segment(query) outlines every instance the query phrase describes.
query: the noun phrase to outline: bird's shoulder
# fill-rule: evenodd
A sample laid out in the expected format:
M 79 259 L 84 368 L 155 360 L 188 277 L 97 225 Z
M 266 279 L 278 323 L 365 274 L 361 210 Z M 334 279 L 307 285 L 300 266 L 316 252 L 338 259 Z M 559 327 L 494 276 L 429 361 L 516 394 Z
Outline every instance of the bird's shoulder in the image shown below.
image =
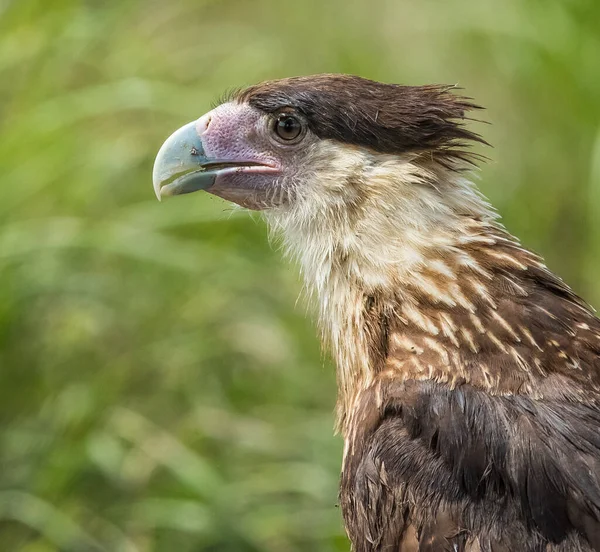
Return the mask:
M 541 398 L 564 397 L 573 400 L 588 400 L 600 398 L 600 322 L 589 305 L 573 292 L 570 287 L 545 266 L 542 259 L 519 244 L 501 229 L 493 227 L 483 235 L 471 237 L 452 256 L 431 261 L 413 281 L 405 283 L 396 295 L 386 301 L 373 301 L 371 310 L 366 313 L 371 341 L 371 361 L 384 377 L 437 381 L 453 386 L 466 383 L 494 394 L 523 394 Z

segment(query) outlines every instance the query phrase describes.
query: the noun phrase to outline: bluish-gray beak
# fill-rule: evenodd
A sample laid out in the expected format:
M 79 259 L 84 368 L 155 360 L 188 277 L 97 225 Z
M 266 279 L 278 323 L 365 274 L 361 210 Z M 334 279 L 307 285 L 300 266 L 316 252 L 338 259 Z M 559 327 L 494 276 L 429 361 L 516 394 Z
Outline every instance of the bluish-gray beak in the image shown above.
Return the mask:
M 171 135 L 160 148 L 155 161 L 153 171 L 153 187 L 159 202 L 163 197 L 189 193 L 210 188 L 214 183 L 218 169 L 223 167 L 223 163 L 216 159 L 208 158 L 205 154 L 202 141 L 197 131 L 196 121 L 184 126 Z

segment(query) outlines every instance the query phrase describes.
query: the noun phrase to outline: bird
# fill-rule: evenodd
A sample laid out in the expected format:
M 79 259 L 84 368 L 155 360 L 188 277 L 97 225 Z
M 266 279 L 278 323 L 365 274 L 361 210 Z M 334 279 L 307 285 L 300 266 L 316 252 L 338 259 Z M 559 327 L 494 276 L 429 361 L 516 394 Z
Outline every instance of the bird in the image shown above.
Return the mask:
M 322 341 L 336 363 L 337 387 L 336 426 L 344 441 L 339 500 L 346 531 L 355 552 L 600 552 L 600 321 L 590 306 L 503 226 L 498 214 L 472 181 L 481 164 L 484 138 L 469 128 L 480 107 L 453 85 L 410 86 L 377 82 L 353 75 L 321 74 L 268 81 L 231 92 L 217 107 L 175 132 L 160 148 L 153 169 L 153 185 L 158 198 L 204 190 L 247 209 L 263 213 L 270 231 L 279 236 L 287 254 L 297 262 L 314 304 Z

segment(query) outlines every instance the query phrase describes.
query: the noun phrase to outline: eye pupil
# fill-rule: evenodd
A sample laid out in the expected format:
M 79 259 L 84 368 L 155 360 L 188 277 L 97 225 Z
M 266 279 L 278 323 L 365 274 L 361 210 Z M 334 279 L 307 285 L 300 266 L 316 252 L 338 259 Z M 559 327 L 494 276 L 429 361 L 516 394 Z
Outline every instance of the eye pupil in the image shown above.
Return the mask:
M 300 121 L 295 117 L 288 115 L 283 115 L 278 118 L 275 125 L 275 131 L 280 138 L 287 141 L 295 139 L 300 135 L 302 128 Z

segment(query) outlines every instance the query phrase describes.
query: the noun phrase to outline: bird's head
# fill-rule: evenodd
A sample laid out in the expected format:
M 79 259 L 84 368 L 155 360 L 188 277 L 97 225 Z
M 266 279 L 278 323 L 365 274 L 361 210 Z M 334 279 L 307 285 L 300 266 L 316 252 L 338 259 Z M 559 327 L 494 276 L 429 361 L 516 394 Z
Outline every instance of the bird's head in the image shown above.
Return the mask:
M 394 194 L 411 193 L 394 188 L 390 181 L 387 191 L 373 182 L 394 164 L 404 166 L 405 180 L 436 181 L 435 170 L 443 168 L 454 170 L 462 168 L 472 158 L 463 148 L 469 141 L 481 139 L 462 125 L 466 111 L 474 107 L 467 99 L 453 94 L 448 86 L 404 86 L 384 84 L 353 76 L 327 74 L 266 82 L 233 94 L 227 101 L 174 133 L 161 148 L 154 167 L 154 187 L 158 198 L 203 190 L 251 209 L 261 210 L 293 206 L 308 200 L 318 211 L 333 206 L 350 210 L 364 203 L 370 195 L 378 196 L 384 204 Z M 420 167 L 424 170 L 417 176 L 413 167 Z

